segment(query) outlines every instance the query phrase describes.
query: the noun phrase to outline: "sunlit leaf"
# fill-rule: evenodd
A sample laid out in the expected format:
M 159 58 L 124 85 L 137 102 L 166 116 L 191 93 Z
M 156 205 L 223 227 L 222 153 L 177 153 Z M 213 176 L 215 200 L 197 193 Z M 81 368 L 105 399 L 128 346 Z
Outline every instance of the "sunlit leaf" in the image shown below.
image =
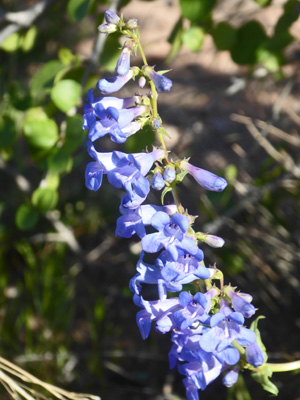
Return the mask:
M 37 37 L 38 31 L 37 27 L 34 25 L 30 27 L 30 28 L 26 33 L 24 36 L 22 44 L 22 50 L 25 52 L 29 52 L 33 47 Z
M 32 203 L 41 213 L 45 213 L 50 210 L 54 208 L 57 202 L 58 196 L 57 192 L 51 188 L 50 187 L 47 187 L 43 188 L 38 188 L 33 192 L 32 197 Z
M 79 83 L 73 80 L 66 79 L 58 82 L 56 84 L 52 89 L 50 94 L 51 98 L 54 103 L 61 111 L 66 112 L 70 110 L 70 109 L 78 104 L 81 94 L 81 87 Z
M 57 142 L 58 138 L 58 129 L 56 124 L 54 120 L 50 119 L 45 115 L 41 109 L 33 109 L 28 112 L 23 124 L 23 133 L 29 144 L 33 147 L 41 149 L 47 149 L 52 147 Z
M 205 30 L 199 27 L 193 26 L 183 32 L 182 37 L 183 44 L 190 50 L 194 52 L 199 51 L 202 47 L 205 36 Z

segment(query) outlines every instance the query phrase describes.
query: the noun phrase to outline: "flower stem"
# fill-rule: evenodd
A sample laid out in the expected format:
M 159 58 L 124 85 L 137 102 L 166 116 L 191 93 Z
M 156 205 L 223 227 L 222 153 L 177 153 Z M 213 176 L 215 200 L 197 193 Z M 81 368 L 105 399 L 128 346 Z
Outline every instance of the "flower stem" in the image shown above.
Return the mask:
M 295 370 L 300 369 L 300 360 L 298 360 L 296 361 L 284 363 L 269 363 L 265 364 L 273 371 L 271 372 L 282 372 L 291 371 Z

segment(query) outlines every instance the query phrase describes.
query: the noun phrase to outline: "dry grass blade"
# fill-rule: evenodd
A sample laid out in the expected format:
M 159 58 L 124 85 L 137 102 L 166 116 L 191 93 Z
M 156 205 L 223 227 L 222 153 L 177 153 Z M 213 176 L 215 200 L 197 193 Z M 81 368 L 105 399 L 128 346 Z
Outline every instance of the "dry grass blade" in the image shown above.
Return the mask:
M 70 392 L 50 384 L 46 382 L 42 381 L 4 358 L 0 357 L 0 382 L 14 399 L 20 400 L 18 399 L 34 400 L 39 399 L 43 400 L 49 398 L 56 398 L 62 400 L 68 399 L 73 400 L 100 400 L 100 397 L 95 395 L 86 394 Z M 48 397 L 37 389 L 40 387 L 52 395 Z M 17 380 L 20 380 L 31 385 L 37 386 L 38 388 L 34 389 Z

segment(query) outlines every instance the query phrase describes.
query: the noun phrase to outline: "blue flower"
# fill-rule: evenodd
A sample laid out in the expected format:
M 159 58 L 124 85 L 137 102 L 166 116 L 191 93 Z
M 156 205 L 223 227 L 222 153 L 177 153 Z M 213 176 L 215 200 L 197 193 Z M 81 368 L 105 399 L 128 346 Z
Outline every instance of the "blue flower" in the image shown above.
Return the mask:
M 232 387 L 237 381 L 239 373 L 239 369 L 240 368 L 236 367 L 231 370 L 223 377 L 222 382 L 226 387 Z
M 200 322 L 203 324 L 209 324 L 210 318 L 208 314 L 211 304 L 211 299 L 219 292 L 215 289 L 212 289 L 204 294 L 199 292 L 192 296 L 187 292 L 184 291 L 179 294 L 179 303 L 183 308 L 174 313 L 174 320 L 178 329 L 183 330 L 191 326 L 195 321 Z
M 219 352 L 223 350 L 227 347 L 235 340 L 242 346 L 247 346 L 255 342 L 256 338 L 255 332 L 242 326 L 244 323 L 244 318 L 242 314 L 238 312 L 233 312 L 229 306 L 227 300 L 223 299 L 221 302 L 221 307 L 219 311 L 211 317 L 210 326 L 212 327 L 200 338 L 200 345 L 203 350 L 210 352 L 216 351 Z
M 150 153 L 125 154 L 120 152 L 113 152 L 113 163 L 115 164 L 116 168 L 108 172 L 108 180 L 113 186 L 120 189 L 123 187 L 126 191 L 129 198 L 127 202 L 123 202 L 123 206 L 130 208 L 137 208 L 146 198 L 150 190 L 150 185 L 145 176 L 149 171 L 155 161 L 165 156 L 165 150 L 155 150 Z
M 116 68 L 115 70 L 116 74 L 122 76 L 126 75 L 129 71 L 130 65 L 130 55 L 131 53 L 129 48 L 125 47 L 122 51 L 120 56 L 117 62 Z
M 114 12 L 110 10 L 105 10 L 104 15 L 104 16 L 106 23 L 112 24 L 116 24 L 117 25 L 120 21 L 120 17 Z
M 157 173 L 155 173 L 152 179 L 151 186 L 156 190 L 160 190 L 165 186 L 165 182 L 161 173 L 159 172 Z
M 257 368 L 258 367 L 264 364 L 265 360 L 265 357 L 261 349 L 257 343 L 258 342 L 254 342 L 246 347 L 246 358 L 249 364 L 250 364 Z
M 153 67 L 146 67 L 144 70 L 145 74 L 152 80 L 158 92 L 168 92 L 171 90 L 172 86 L 172 81 L 168 78 L 156 72 Z
M 145 309 L 140 311 L 139 311 L 136 318 L 138 326 L 142 335 L 143 339 L 147 338 L 150 332 L 151 326 L 151 322 L 154 321 L 156 322 L 155 328 L 158 332 L 163 333 L 168 332 L 173 329 L 174 325 L 172 318 L 173 312 L 181 306 L 178 303 L 178 298 L 165 299 L 165 300 L 146 301 L 141 297 L 134 295 L 133 299 L 135 304 Z
M 158 211 L 163 211 L 169 214 L 173 214 L 178 210 L 176 205 L 163 206 L 147 205 L 143 205 L 135 209 L 129 209 L 123 205 L 128 200 L 125 194 L 121 201 L 121 205 L 119 209 L 122 215 L 122 216 L 117 219 L 117 226 L 115 234 L 121 237 L 129 238 L 135 234 L 135 233 L 141 238 L 146 235 L 145 226 L 151 225 L 151 219 L 154 214 Z
M 210 278 L 213 274 L 213 270 L 205 267 L 201 262 L 203 259 L 203 252 L 199 249 L 198 253 L 193 256 L 187 253 L 180 249 L 178 249 L 179 258 L 175 261 L 170 257 L 167 251 L 162 252 L 155 262 L 161 269 L 161 274 L 163 278 L 166 282 L 172 282 L 176 283 L 185 284 L 192 282 L 197 279 L 206 279 Z
M 133 76 L 133 70 L 131 69 L 124 75 L 118 75 L 110 78 L 98 80 L 97 87 L 100 91 L 101 92 L 105 94 L 110 94 L 117 91 L 123 87 Z
M 173 261 L 177 261 L 179 254 L 177 249 L 181 249 L 192 255 L 198 254 L 199 250 L 197 244 L 191 237 L 185 236 L 189 227 L 189 218 L 179 213 L 174 214 L 171 218 L 166 213 L 158 212 L 152 218 L 151 224 L 160 232 L 146 235 L 142 240 L 142 247 L 144 251 L 151 253 L 155 253 L 159 251 L 164 247 Z
M 232 287 L 228 286 L 227 286 L 225 290 L 225 293 L 230 297 L 233 309 L 236 311 L 241 313 L 245 318 L 249 318 L 253 315 L 255 314 L 255 307 L 251 304 L 250 303 L 252 300 L 252 296 L 248 294 L 244 293 L 236 293 L 234 289 Z
M 174 168 L 169 166 L 169 167 L 166 168 L 164 172 L 163 177 L 166 182 L 171 183 L 175 180 L 176 176 L 176 173 Z
M 199 168 L 196 167 L 192 165 L 185 160 L 184 159 L 181 163 L 181 168 L 191 174 L 198 183 L 204 188 L 211 191 L 215 191 L 219 192 L 224 190 L 227 185 L 227 183 L 225 179 L 214 174 L 206 170 Z

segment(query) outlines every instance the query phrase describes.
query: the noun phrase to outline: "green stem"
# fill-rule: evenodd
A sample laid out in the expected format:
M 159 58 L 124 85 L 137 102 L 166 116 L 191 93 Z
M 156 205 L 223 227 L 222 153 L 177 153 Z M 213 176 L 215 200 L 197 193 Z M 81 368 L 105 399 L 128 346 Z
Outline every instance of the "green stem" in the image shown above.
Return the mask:
M 282 372 L 291 371 L 295 370 L 300 369 L 300 360 L 295 361 L 286 363 L 269 363 L 265 364 L 273 371 L 271 372 Z

